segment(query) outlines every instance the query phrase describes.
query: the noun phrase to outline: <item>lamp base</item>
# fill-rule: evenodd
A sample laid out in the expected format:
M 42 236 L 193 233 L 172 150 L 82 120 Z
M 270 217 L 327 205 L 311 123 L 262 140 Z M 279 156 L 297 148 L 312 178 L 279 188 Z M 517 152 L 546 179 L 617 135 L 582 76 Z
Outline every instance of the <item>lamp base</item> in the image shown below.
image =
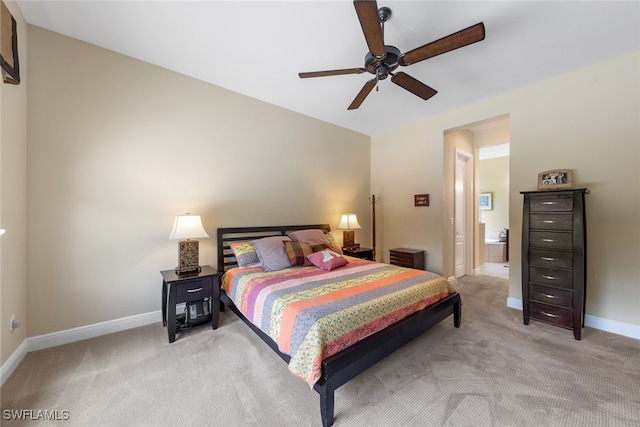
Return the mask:
M 199 242 L 196 240 L 183 240 L 179 242 L 179 266 L 175 270 L 176 274 L 180 275 L 183 274 L 198 273 L 202 270 L 199 264 Z
M 343 247 L 350 247 L 354 245 L 355 236 L 355 232 L 352 230 L 344 230 L 343 233 Z
M 176 267 L 174 272 L 178 275 L 186 275 L 199 273 L 201 272 L 201 268 L 202 267 L 198 266 L 194 268 L 192 267 L 184 268 Z

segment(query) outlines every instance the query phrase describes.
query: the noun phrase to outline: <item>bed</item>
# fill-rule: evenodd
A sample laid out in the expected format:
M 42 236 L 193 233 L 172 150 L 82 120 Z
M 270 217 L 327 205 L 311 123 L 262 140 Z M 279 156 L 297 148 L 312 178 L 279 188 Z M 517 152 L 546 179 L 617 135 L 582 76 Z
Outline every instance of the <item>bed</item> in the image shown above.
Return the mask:
M 348 263 L 337 268 L 321 268 L 314 265 L 298 265 L 270 271 L 261 264 L 238 267 L 237 246 L 247 242 L 278 239 L 312 230 L 330 233 L 329 224 L 309 225 L 221 228 L 217 229 L 218 270 L 224 272 L 220 297 L 222 303 L 228 307 L 288 364 L 291 371 L 319 393 L 321 419 L 324 427 L 332 426 L 334 419 L 334 392 L 338 388 L 411 340 L 453 314 L 454 327 L 459 327 L 461 319 L 461 298 L 447 280 L 437 274 L 343 256 Z M 313 253 L 332 254 L 331 247 L 320 248 L 316 245 Z M 328 301 L 328 294 L 340 295 L 342 299 Z

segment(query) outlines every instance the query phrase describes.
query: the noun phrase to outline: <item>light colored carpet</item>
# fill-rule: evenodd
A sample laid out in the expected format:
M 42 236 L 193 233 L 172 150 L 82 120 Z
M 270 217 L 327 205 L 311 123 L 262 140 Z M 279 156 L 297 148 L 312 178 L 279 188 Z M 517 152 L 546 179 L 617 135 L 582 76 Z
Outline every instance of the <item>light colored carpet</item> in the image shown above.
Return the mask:
M 534 322 L 524 327 L 520 311 L 506 308 L 507 282 L 491 276 L 463 277 L 456 286 L 463 299 L 462 327 L 455 330 L 451 317 L 337 390 L 335 426 L 640 426 L 640 341 L 588 328 L 583 331 L 583 341 L 575 341 L 571 332 Z M 316 426 L 321 426 L 318 394 L 288 372 L 286 364 L 249 330 L 229 309 L 221 314 L 220 329 L 213 331 L 204 325 L 182 334 L 170 345 L 161 323 L 28 354 L 1 390 L 2 426 Z M 49 410 L 68 411 L 68 421 L 7 421 L 7 410 Z

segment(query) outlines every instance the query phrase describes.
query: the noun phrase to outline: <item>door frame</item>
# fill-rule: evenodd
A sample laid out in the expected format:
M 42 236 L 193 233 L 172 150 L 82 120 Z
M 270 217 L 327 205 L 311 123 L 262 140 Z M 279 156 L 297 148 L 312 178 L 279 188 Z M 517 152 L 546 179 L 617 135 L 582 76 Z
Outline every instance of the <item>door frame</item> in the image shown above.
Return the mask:
M 459 158 L 465 159 L 467 166 L 465 169 L 465 176 L 463 180 L 465 190 L 463 203 L 464 219 L 465 247 L 464 250 L 464 275 L 473 275 L 475 270 L 474 267 L 473 257 L 475 241 L 475 231 L 473 225 L 475 216 L 474 213 L 475 205 L 474 200 L 475 188 L 474 184 L 475 168 L 474 156 L 471 152 L 455 147 L 454 164 L 454 192 L 456 191 L 455 186 L 457 170 L 457 163 Z M 453 268 L 454 276 L 456 276 L 455 253 L 456 235 L 454 226 L 453 239 Z M 457 211 L 455 204 L 456 200 L 455 195 L 453 199 L 454 205 L 454 224 L 456 223 L 455 215 Z

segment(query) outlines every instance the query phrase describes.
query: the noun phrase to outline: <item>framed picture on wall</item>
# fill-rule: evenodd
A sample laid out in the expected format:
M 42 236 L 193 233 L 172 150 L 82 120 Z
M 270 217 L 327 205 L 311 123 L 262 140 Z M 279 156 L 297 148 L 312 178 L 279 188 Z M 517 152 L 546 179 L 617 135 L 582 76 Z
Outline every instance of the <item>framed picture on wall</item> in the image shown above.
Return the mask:
M 492 194 L 493 193 L 490 192 L 486 193 L 481 193 L 479 199 L 479 209 L 482 210 L 492 210 L 493 208 L 492 198 Z
M 429 194 L 420 194 L 418 195 L 414 195 L 414 206 L 429 206 Z
M 11 14 L 4 2 L 0 0 L 0 28 L 3 28 L 0 32 L 0 65 L 2 74 L 3 82 L 16 85 L 20 83 L 17 38 L 17 26 L 16 21 Z

